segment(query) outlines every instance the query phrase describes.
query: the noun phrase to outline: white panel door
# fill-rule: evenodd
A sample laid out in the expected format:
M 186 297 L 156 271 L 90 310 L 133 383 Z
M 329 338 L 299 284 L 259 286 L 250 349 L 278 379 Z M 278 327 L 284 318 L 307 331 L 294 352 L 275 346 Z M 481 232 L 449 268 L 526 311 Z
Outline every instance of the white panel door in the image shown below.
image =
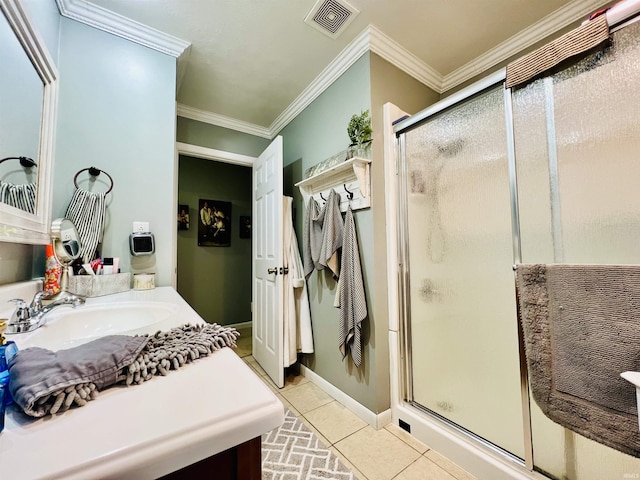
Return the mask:
M 283 144 L 282 137 L 278 136 L 260 156 L 253 166 L 253 240 L 252 244 L 253 276 L 252 296 L 253 300 L 252 316 L 253 326 L 253 356 L 279 388 L 284 387 L 283 346 L 283 278 L 279 268 L 283 266 L 283 210 L 282 206 L 283 184 Z

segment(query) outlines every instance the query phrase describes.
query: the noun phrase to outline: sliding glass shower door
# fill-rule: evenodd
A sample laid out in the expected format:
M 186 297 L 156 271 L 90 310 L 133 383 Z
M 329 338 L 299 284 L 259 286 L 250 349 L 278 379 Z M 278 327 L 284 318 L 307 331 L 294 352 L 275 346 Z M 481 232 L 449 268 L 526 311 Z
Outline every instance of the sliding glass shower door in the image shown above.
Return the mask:
M 603 478 L 637 478 L 640 473 L 640 460 L 566 430 L 546 417 L 532 399 L 523 405 L 521 397 L 527 386 L 521 379 L 517 313 L 513 263 L 640 264 L 640 117 L 640 21 L 614 32 L 610 47 L 591 52 L 566 68 L 509 92 L 501 81 L 488 89 L 483 81 L 468 92 L 478 92 L 436 113 L 417 115 L 415 122 L 399 130 L 400 239 L 406 370 L 405 396 L 410 403 L 522 459 L 552 478 L 599 480 Z
M 498 86 L 437 115 L 405 134 L 406 235 L 406 253 L 409 294 L 406 299 L 410 316 L 410 361 L 412 365 L 411 394 L 413 402 L 520 457 L 524 455 L 520 390 L 520 381 L 511 235 L 511 216 L 503 87 Z

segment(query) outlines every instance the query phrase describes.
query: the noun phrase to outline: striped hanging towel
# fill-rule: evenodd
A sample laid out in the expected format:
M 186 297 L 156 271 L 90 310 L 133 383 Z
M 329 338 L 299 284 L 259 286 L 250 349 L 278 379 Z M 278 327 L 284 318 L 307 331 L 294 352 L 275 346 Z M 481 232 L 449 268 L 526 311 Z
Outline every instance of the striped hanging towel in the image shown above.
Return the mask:
M 6 182 L 0 182 L 0 202 L 20 209 L 29 213 L 35 213 L 36 191 L 36 184 L 34 183 L 16 185 Z
M 96 250 L 103 237 L 103 228 L 106 206 L 106 193 L 102 192 L 98 193 L 86 191 L 87 190 L 76 189 L 72 197 L 65 216 L 74 223 L 80 238 L 81 244 L 81 248 L 80 253 L 84 263 L 90 262 L 95 256 Z
M 344 359 L 349 352 L 356 367 L 361 366 L 362 356 L 361 333 L 361 323 L 368 314 L 358 243 L 353 213 L 349 205 L 345 216 L 342 249 L 340 283 L 339 281 L 340 309 L 339 336 L 340 343 L 339 348 Z

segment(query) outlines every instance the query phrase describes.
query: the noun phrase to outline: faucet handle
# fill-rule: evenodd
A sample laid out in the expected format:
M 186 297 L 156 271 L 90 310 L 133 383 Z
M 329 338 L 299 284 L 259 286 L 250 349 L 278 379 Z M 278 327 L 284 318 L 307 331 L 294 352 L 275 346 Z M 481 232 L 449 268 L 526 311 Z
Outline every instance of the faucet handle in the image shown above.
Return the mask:
M 45 291 L 38 291 L 34 296 L 31 302 L 30 307 L 32 310 L 36 311 L 40 311 L 43 307 L 42 303 L 42 299 L 43 299 L 45 295 Z
M 25 301 L 19 298 L 15 298 L 8 301 L 16 305 L 16 310 L 12 316 L 12 320 L 23 321 L 30 319 L 30 314 L 29 307 Z

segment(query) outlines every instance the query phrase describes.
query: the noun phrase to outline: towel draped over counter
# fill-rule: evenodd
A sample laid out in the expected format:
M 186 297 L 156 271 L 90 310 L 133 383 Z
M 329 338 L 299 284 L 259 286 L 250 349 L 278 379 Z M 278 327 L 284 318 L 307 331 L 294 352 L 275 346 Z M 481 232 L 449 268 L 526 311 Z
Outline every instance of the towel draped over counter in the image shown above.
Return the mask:
M 33 347 L 20 350 L 9 362 L 10 390 L 15 402 L 28 415 L 38 417 L 61 412 L 74 405 L 82 406 L 97 396 L 97 392 L 116 384 L 139 384 L 150 379 L 157 374 L 165 375 L 170 371 L 227 346 L 235 347 L 238 333 L 235 329 L 214 324 L 185 325 L 163 332 L 158 332 L 151 336 L 136 336 L 116 335 L 106 336 L 73 348 L 54 352 L 43 348 Z

